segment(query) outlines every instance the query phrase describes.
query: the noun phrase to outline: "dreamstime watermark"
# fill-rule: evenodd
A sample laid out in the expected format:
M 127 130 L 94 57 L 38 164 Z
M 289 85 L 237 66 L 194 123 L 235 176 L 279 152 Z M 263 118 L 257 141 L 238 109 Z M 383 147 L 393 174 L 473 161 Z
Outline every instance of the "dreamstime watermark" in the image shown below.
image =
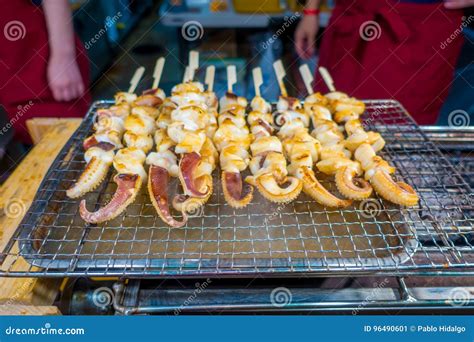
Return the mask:
M 451 289 L 448 295 L 448 302 L 451 306 L 458 307 L 464 306 L 469 304 L 472 298 L 473 300 L 474 298 L 473 296 L 472 296 L 470 291 L 465 288 L 461 287 L 458 287 Z
M 295 13 L 289 17 L 285 17 L 282 26 L 269 38 L 264 42 L 262 44 L 262 49 L 266 49 L 273 44 L 273 42 L 277 40 L 301 15 L 299 12 Z
M 174 310 L 174 315 L 179 315 L 185 307 L 189 306 L 191 303 L 195 301 L 199 294 L 201 294 L 212 282 L 212 280 L 208 278 L 207 280 L 202 283 L 197 283 L 195 284 L 195 288 L 193 292 L 183 303 L 180 307 Z
M 373 21 L 364 21 L 359 28 L 359 34 L 362 39 L 366 41 L 372 41 L 380 38 L 381 37 L 382 31 L 380 26 L 377 22 Z
M 8 335 L 85 335 L 85 328 L 53 328 L 50 323 L 45 323 L 44 326 L 35 328 L 19 328 L 10 326 L 5 329 L 5 334 Z
M 365 307 L 376 298 L 377 298 L 380 293 L 389 283 L 389 282 L 388 278 L 384 278 L 381 282 L 374 282 L 373 284 L 373 288 L 367 297 L 365 297 L 363 302 L 357 306 L 358 307 L 352 310 L 352 315 L 357 315 L 361 309 Z
M 474 16 L 472 15 L 467 18 L 467 19 L 463 21 L 459 27 L 455 31 L 451 33 L 451 35 L 442 42 L 440 44 L 440 49 L 445 50 L 449 44 L 450 44 L 462 33 L 463 29 L 471 24 L 474 20 Z
M 183 38 L 188 41 L 194 41 L 202 38 L 204 34 L 204 29 L 201 23 L 197 21 L 193 20 L 184 23 L 181 29 L 181 33 Z
M 25 203 L 22 199 L 14 198 L 12 198 L 7 200 L 3 209 L 4 213 L 8 218 L 13 219 L 21 217 L 25 214 L 27 207 Z
M 375 108 L 375 110 L 371 112 L 370 113 L 368 117 L 364 120 L 363 119 L 362 125 L 364 129 L 365 130 L 367 131 L 371 129 L 371 125 L 375 122 L 379 115 L 383 114 L 383 110 L 379 108 Z
M 187 200 L 183 206 L 183 212 L 185 212 L 186 213 L 188 217 L 199 217 L 203 216 L 204 211 L 204 207 L 202 203 L 198 200 L 194 200 L 191 198 Z
M 26 28 L 24 24 L 20 21 L 16 20 L 14 20 L 6 23 L 3 30 L 4 35 L 6 39 L 13 42 L 13 41 L 17 41 L 22 39 L 25 38 L 26 34 Z
M 9 306 L 17 304 L 20 302 L 20 298 L 31 291 L 30 287 L 32 286 L 34 282 L 34 278 L 31 278 L 26 281 L 22 283 L 20 287 L 16 289 L 15 293 L 3 304 L 1 305 L 8 306 Z
M 204 214 L 204 205 L 202 199 L 183 196 L 184 195 L 177 195 L 173 200 L 173 205 L 174 209 L 181 213 L 188 218 L 198 217 L 202 217 Z M 172 178 L 170 185 L 171 187 L 176 186 L 176 184 L 180 185 L 178 178 Z
M 471 121 L 469 113 L 463 110 L 453 110 L 448 116 L 448 124 L 450 128 L 462 128 L 469 127 Z
M 114 294 L 113 290 L 107 287 L 101 287 L 96 289 L 95 289 L 92 296 L 92 300 L 94 305 L 100 308 L 106 308 L 112 305 L 113 303 L 114 298 Z
M 273 289 L 270 295 L 270 300 L 272 305 L 278 308 L 281 308 L 291 304 L 293 298 L 292 293 L 288 288 L 284 287 L 278 287 L 274 289 Z
M 112 27 L 113 27 L 122 16 L 122 13 L 119 11 L 117 14 L 112 17 L 108 16 L 107 18 L 106 16 L 104 27 L 99 30 L 93 37 L 84 43 L 85 50 L 89 50 L 97 41 L 99 41 L 102 36 Z
M 359 210 L 361 210 L 361 216 L 365 218 L 376 218 L 380 213 L 382 209 L 382 204 L 379 200 L 370 198 L 360 202 L 359 206 Z
M 34 103 L 30 100 L 27 104 L 23 105 L 18 105 L 17 107 L 17 111 L 13 117 L 0 129 L 0 135 L 3 135 L 7 133 L 9 129 L 11 129 L 16 122 L 33 107 Z
M 265 218 L 265 223 L 268 224 L 268 222 L 273 220 L 277 218 L 278 217 L 280 212 L 285 209 L 289 202 L 282 202 L 284 203 L 280 203 L 277 207 L 269 216 Z
M 100 109 L 94 113 L 93 117 L 94 129 L 98 132 L 107 130 L 113 128 L 113 124 L 114 118 L 119 118 L 115 116 L 114 116 L 112 112 L 110 110 L 104 109 Z

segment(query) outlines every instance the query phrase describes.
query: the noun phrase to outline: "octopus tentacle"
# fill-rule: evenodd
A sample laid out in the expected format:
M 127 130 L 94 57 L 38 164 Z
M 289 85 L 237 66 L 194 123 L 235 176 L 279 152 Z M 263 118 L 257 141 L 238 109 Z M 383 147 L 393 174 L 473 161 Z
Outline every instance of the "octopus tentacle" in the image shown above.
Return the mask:
M 207 174 L 206 174 L 196 179 L 197 188 L 202 189 L 207 189 L 206 194 L 207 195 L 201 198 L 197 197 L 196 197 L 194 198 L 200 200 L 196 202 L 202 202 L 200 203 L 205 204 L 209 199 L 212 194 L 213 190 L 213 180 L 211 175 Z
M 306 120 L 290 120 L 281 127 L 279 134 L 281 138 L 290 162 L 289 170 L 292 175 L 300 179 L 302 182 L 303 191 L 317 202 L 327 207 L 345 207 L 351 204 L 352 201 L 338 198 L 323 187 L 317 179 L 313 170 L 313 166 L 322 152 L 321 146 L 322 142 L 308 133 L 309 117 L 305 112 L 298 115 L 305 115 Z M 330 115 L 323 110 L 317 112 L 322 115 Z M 335 138 L 340 138 L 337 134 Z M 293 112 L 286 112 L 290 114 Z
M 87 211 L 85 199 L 81 201 L 79 210 L 80 214 L 84 221 L 95 224 L 110 220 L 121 214 L 135 199 L 142 184 L 142 179 L 139 175 L 133 174 L 118 174 L 114 177 L 114 181 L 117 185 L 117 188 L 110 202 L 95 212 Z
M 70 198 L 78 198 L 91 191 L 97 188 L 102 182 L 105 178 L 107 174 L 110 167 L 111 163 L 107 163 L 96 157 L 92 157 L 91 159 L 75 184 L 71 188 L 66 191 L 66 195 Z
M 185 225 L 187 221 L 187 217 L 186 212 L 182 212 L 183 216 L 183 220 L 181 221 L 174 219 L 170 212 L 168 197 L 168 185 L 169 175 L 168 171 L 164 168 L 154 165 L 150 165 L 149 176 L 147 186 L 151 201 L 161 219 L 166 223 L 171 226 L 177 228 L 181 227 Z
M 346 207 L 352 204 L 352 200 L 347 200 L 341 199 L 332 194 L 326 189 L 322 186 L 315 176 L 313 171 L 306 167 L 302 167 L 298 170 L 301 177 L 303 184 L 303 191 L 308 195 L 320 204 L 329 207 L 340 207 L 338 208 Z
M 87 163 L 86 168 L 72 187 L 66 191 L 66 195 L 71 198 L 77 198 L 97 188 L 105 178 L 113 161 L 115 150 L 122 147 L 121 139 L 124 129 L 124 118 L 128 116 L 130 112 L 130 106 L 127 101 L 132 100 L 136 98 L 134 94 L 124 93 L 119 93 L 116 97 L 116 104 L 108 108 L 102 108 L 98 109 L 94 118 L 96 120 L 93 126 L 95 133 L 87 138 L 83 141 L 83 147 L 85 151 L 84 157 Z
M 195 178 L 195 172 L 201 161 L 201 158 L 199 154 L 194 152 L 184 154 L 179 164 L 179 178 L 185 192 L 188 195 L 199 198 L 205 198 L 211 193 L 212 189 L 207 183 L 205 187 L 203 192 L 201 187 L 199 185 L 198 178 Z
M 254 188 L 248 184 L 244 185 L 241 173 L 248 167 L 250 160 L 248 150 L 251 142 L 251 138 L 245 118 L 247 104 L 247 100 L 232 93 L 228 92 L 220 100 L 220 112 L 217 119 L 219 126 L 214 135 L 213 140 L 219 153 L 219 159 L 221 170 L 221 180 L 225 201 L 232 207 L 237 209 L 246 207 L 252 200 Z
M 272 174 L 266 174 L 255 178 L 251 177 L 247 177 L 246 181 L 255 184 L 261 195 L 268 200 L 275 203 L 285 203 L 290 202 L 297 198 L 301 191 L 303 187 L 303 183 L 297 178 L 293 177 L 287 177 L 284 182 L 279 183 Z
M 288 171 L 283 145 L 277 136 L 273 135 L 273 128 L 274 120 L 271 114 L 271 105 L 259 96 L 255 96 L 251 102 L 252 112 L 250 112 L 247 118 L 252 133 L 253 141 L 250 147 L 252 154 L 252 158 L 250 164 L 250 170 L 253 175 L 246 178 L 246 182 L 255 186 L 262 196 L 271 202 L 280 203 L 286 203 L 296 199 L 302 189 L 302 183 L 297 177 L 288 177 Z M 282 106 L 289 106 L 290 101 L 281 98 Z M 279 121 L 284 121 L 292 118 L 287 116 L 287 118 Z
M 358 147 L 354 154 L 355 158 L 360 162 L 365 172 L 365 179 L 369 181 L 377 193 L 383 198 L 396 204 L 407 206 L 413 206 L 417 205 L 419 198 L 414 189 L 406 183 L 400 182 L 395 182 L 391 175 L 396 169 L 380 156 L 377 156 L 372 146 L 367 143 L 364 143 Z
M 234 208 L 242 208 L 248 205 L 251 201 L 253 197 L 253 186 L 247 184 L 244 186 L 240 172 L 229 172 L 223 171 L 221 179 L 224 196 L 227 203 Z
M 175 210 L 185 213 L 194 215 L 198 209 L 206 203 L 209 199 L 212 194 L 213 189 L 212 178 L 210 175 L 204 175 L 198 179 L 199 187 L 205 186 L 210 189 L 210 190 L 207 196 L 203 198 L 194 197 L 184 194 L 180 194 L 176 195 L 173 199 L 172 204 Z
M 337 170 L 335 176 L 336 184 L 339 191 L 342 195 L 350 199 L 355 200 L 360 200 L 368 198 L 372 194 L 373 190 L 370 184 L 365 180 L 361 178 L 356 177 L 357 171 L 353 168 L 346 166 Z
M 382 170 L 377 170 L 371 178 L 370 181 L 377 193 L 387 200 L 400 205 L 409 206 L 415 206 L 419 203 L 419 198 L 417 194 L 413 188 L 406 183 L 402 182 L 395 182 L 392 178 L 386 171 Z
M 134 106 L 136 106 L 157 107 L 163 103 L 163 100 L 159 97 L 156 96 L 151 93 L 147 92 L 145 92 L 145 93 L 136 99 L 133 103 Z M 153 90 L 148 90 L 151 92 L 155 89 L 151 89 Z
M 84 140 L 83 145 L 84 150 L 88 150 L 92 147 L 98 147 L 104 150 L 105 151 L 113 150 L 116 146 L 113 144 L 108 142 L 98 141 L 95 135 L 92 135 Z

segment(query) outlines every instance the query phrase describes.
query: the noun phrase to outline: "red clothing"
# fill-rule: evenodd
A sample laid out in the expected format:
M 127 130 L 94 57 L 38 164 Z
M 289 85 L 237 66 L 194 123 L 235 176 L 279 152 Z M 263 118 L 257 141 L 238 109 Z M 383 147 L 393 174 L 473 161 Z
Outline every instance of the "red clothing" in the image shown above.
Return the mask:
M 25 120 L 34 117 L 79 117 L 85 115 L 91 99 L 88 91 L 82 98 L 67 102 L 55 102 L 47 81 L 47 64 L 49 57 L 48 34 L 44 14 L 41 7 L 36 6 L 29 0 L 0 0 L 0 7 L 2 11 L 0 18 L 0 28 L 3 34 L 0 34 L 0 102 L 6 109 L 15 130 L 16 137 L 25 143 L 31 141 L 26 129 Z M 85 87 L 89 85 L 89 66 L 87 57 L 82 43 L 76 37 L 77 55 L 77 60 Z
M 359 98 L 370 99 L 392 98 L 401 102 L 419 124 L 433 124 L 446 97 L 453 78 L 454 69 L 463 40 L 461 33 L 448 44 L 447 39 L 461 28 L 462 11 L 445 10 L 442 3 L 430 4 L 399 3 L 394 0 L 392 4 L 385 0 L 338 0 L 327 29 L 324 34 L 320 51 L 320 65 L 327 67 L 333 77 L 337 89 Z M 320 91 L 328 91 L 319 77 L 314 88 Z

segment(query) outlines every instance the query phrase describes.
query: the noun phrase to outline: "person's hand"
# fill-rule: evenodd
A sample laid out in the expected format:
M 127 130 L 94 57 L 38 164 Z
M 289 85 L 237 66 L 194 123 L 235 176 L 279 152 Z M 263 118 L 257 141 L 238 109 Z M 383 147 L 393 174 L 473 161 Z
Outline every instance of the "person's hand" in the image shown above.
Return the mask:
M 304 59 L 310 58 L 315 52 L 315 43 L 316 35 L 319 29 L 319 17 L 316 15 L 305 15 L 300 21 L 297 28 L 295 32 L 295 41 L 296 51 L 299 56 Z
M 469 7 L 474 6 L 474 0 L 445 0 L 444 5 L 447 9 L 460 9 Z
M 48 84 L 56 101 L 69 101 L 80 97 L 84 92 L 84 85 L 76 59 L 76 55 L 52 55 L 49 59 L 47 73 Z

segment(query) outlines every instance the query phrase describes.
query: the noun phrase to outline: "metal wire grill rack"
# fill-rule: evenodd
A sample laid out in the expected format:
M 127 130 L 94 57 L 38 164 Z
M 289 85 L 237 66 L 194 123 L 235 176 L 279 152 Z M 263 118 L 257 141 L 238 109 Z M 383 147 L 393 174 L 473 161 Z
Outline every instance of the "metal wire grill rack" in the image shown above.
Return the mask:
M 145 188 L 135 202 L 118 218 L 100 225 L 87 225 L 78 214 L 79 200 L 67 199 L 65 192 L 84 169 L 82 141 L 91 131 L 95 110 L 112 102 L 95 102 L 82 124 L 54 161 L 24 219 L 2 253 L 0 275 L 38 277 L 86 276 L 150 277 L 183 276 L 264 276 L 323 275 L 327 276 L 381 273 L 404 275 L 443 271 L 452 274 L 471 272 L 474 267 L 474 247 L 472 190 L 434 144 L 430 141 L 398 102 L 390 100 L 366 101 L 367 109 L 363 119 L 366 127 L 381 132 L 387 143 L 381 155 L 397 168 L 396 176 L 413 186 L 422 198 L 417 208 L 402 208 L 376 197 L 344 209 L 323 208 L 303 194 L 294 202 L 282 205 L 271 204 L 257 194 L 251 204 L 246 209 L 234 210 L 225 203 L 218 177 L 219 172 L 215 172 L 215 190 L 208 204 L 190 218 L 186 227 L 178 229 L 171 228 L 162 223 L 150 202 Z M 115 189 L 111 170 L 106 182 L 85 197 L 90 208 L 101 206 L 109 200 Z M 317 174 L 325 187 L 337 193 L 333 179 Z M 170 192 L 180 191 L 175 181 Z

